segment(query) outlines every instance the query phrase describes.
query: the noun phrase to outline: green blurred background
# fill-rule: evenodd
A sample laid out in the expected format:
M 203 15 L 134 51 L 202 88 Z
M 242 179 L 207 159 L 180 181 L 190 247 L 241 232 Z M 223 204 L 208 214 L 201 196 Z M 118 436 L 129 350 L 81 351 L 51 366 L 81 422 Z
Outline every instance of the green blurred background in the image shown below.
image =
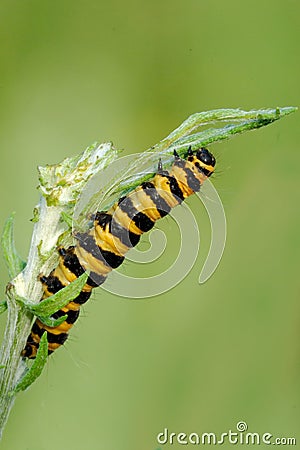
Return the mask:
M 238 420 L 246 420 L 250 431 L 269 432 L 276 436 L 293 436 L 299 438 L 299 380 L 300 376 L 299 299 L 299 117 L 298 113 L 263 129 L 211 147 L 219 160 L 214 183 L 223 201 L 228 221 L 228 237 L 223 260 L 213 276 L 205 285 L 198 285 L 198 278 L 210 241 L 209 223 L 204 210 L 195 199 L 188 200 L 201 226 L 202 246 L 196 266 L 179 286 L 164 294 L 148 300 L 132 300 L 114 296 L 99 289 L 87 305 L 66 346 L 51 358 L 41 378 L 26 392 L 19 395 L 11 415 L 1 444 L 3 449 L 46 450 L 54 449 L 157 450 L 156 435 L 166 427 L 171 431 L 222 433 L 234 428 Z M 159 141 L 193 112 L 226 107 L 252 108 L 300 105 L 299 17 L 300 5 L 296 0 L 211 1 L 191 0 L 140 1 L 52 0 L 2 0 L 0 6 L 1 37 L 0 108 L 1 121 L 0 142 L 1 225 L 12 211 L 16 211 L 16 243 L 21 254 L 26 256 L 30 242 L 32 209 L 38 200 L 36 166 L 59 162 L 63 158 L 78 153 L 95 140 L 111 140 L 127 153 L 138 152 Z M 168 255 L 175 256 L 177 249 L 172 223 L 165 219 L 158 227 L 166 229 L 169 239 Z M 127 270 L 142 277 L 147 271 L 147 267 L 127 264 Z M 5 266 L 1 260 L 1 287 L 3 294 L 8 278 Z

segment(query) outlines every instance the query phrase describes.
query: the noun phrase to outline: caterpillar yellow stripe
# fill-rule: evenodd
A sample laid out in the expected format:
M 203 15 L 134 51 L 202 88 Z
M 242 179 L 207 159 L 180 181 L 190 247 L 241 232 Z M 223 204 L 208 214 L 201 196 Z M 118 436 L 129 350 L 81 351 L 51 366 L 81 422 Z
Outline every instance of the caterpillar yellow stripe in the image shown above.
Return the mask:
M 118 201 L 106 212 L 97 212 L 94 217 L 93 227 L 87 233 L 78 233 L 75 237 L 78 244 L 65 249 L 59 247 L 59 262 L 56 268 L 47 276 L 40 277 L 44 292 L 42 299 L 49 297 L 73 281 L 86 271 L 89 271 L 89 278 L 79 295 L 51 317 L 57 318 L 67 314 L 67 319 L 57 327 L 48 327 L 38 319 L 35 320 L 21 356 L 35 359 L 41 337 L 46 329 L 47 333 L 49 355 L 66 341 L 69 331 L 79 316 L 80 308 L 90 297 L 92 289 L 104 283 L 110 271 L 121 265 L 127 251 L 138 243 L 141 235 L 151 229 L 157 220 L 168 214 L 172 208 L 179 204 L 195 192 L 199 191 L 202 184 L 213 173 L 215 165 L 215 158 L 205 147 L 193 152 L 190 147 L 185 158 L 181 159 L 174 151 L 174 161 L 170 170 L 165 172 L 159 162 L 157 174 L 149 181 L 143 183 L 132 192 Z

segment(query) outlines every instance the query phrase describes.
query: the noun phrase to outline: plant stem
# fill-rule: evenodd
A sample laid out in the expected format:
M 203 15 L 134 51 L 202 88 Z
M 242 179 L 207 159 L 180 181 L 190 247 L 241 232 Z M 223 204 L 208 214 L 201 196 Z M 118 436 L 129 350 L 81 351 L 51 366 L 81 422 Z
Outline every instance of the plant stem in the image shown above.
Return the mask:
M 60 219 L 62 207 L 47 207 L 45 198 L 41 197 L 39 208 L 40 208 L 40 215 L 39 220 L 34 227 L 28 260 L 26 268 L 9 284 L 7 292 L 8 300 L 8 315 L 6 328 L 0 358 L 0 365 L 6 366 L 2 369 L 0 384 L 0 437 L 15 399 L 14 387 L 26 370 L 26 366 L 20 355 L 30 331 L 31 327 L 32 315 L 25 311 L 25 308 L 19 306 L 15 299 L 16 295 L 29 299 L 34 303 L 39 302 L 42 292 L 41 284 L 36 281 L 39 273 L 43 272 L 47 273 L 51 267 L 51 259 L 43 262 L 40 254 L 41 248 L 40 243 L 42 242 L 42 252 L 50 251 L 55 245 L 57 240 L 63 229 Z M 45 241 L 45 230 L 47 230 L 47 238 Z

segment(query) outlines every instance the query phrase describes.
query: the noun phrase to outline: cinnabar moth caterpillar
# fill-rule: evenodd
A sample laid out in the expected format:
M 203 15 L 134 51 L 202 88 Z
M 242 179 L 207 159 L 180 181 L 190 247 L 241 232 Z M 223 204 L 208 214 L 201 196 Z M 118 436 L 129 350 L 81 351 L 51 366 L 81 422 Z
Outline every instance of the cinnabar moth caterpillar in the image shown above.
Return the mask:
M 215 165 L 215 158 L 207 149 L 203 148 L 193 152 L 190 147 L 185 159 L 181 159 L 175 151 L 173 165 L 169 171 L 165 171 L 159 162 L 157 174 L 149 181 L 143 183 L 132 192 L 118 201 L 106 212 L 97 212 L 94 217 L 93 227 L 88 232 L 75 235 L 78 245 L 58 249 L 59 255 L 59 262 L 56 268 L 47 276 L 40 277 L 44 292 L 42 299 L 49 297 L 77 278 L 87 270 L 90 274 L 88 279 L 80 294 L 72 301 L 55 313 L 52 317 L 56 318 L 67 315 L 66 320 L 57 327 L 51 327 L 44 324 L 37 318 L 33 325 L 25 347 L 22 353 L 22 357 L 35 358 L 41 337 L 46 329 L 48 342 L 48 355 L 65 343 L 68 336 L 68 332 L 79 316 L 80 306 L 89 299 L 92 289 L 102 284 L 111 270 L 121 265 L 127 251 L 138 243 L 141 235 L 151 229 L 157 220 L 169 213 L 171 209 L 199 190 L 204 181 L 213 173 Z

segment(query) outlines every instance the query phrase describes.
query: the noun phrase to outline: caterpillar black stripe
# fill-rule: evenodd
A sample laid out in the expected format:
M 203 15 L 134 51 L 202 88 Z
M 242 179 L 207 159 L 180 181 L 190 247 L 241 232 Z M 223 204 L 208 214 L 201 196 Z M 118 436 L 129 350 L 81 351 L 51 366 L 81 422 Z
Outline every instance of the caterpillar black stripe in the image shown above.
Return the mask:
M 207 149 L 202 148 L 194 153 L 190 148 L 185 159 L 181 159 L 175 151 L 173 165 L 169 171 L 163 170 L 160 162 L 156 175 L 149 181 L 143 183 L 127 196 L 122 198 L 107 212 L 97 212 L 94 218 L 94 225 L 89 232 L 76 234 L 77 245 L 58 249 L 59 255 L 59 262 L 56 268 L 47 276 L 40 277 L 44 292 L 42 299 L 49 297 L 80 276 L 84 271 L 89 270 L 89 278 L 79 295 L 51 317 L 57 318 L 67 314 L 66 320 L 57 327 L 50 327 L 45 325 L 37 318 L 34 323 L 25 347 L 22 353 L 22 357 L 35 358 L 42 334 L 47 330 L 48 348 L 49 355 L 64 343 L 68 336 L 68 332 L 79 316 L 80 308 L 90 297 L 92 289 L 102 284 L 111 270 L 121 265 L 127 251 L 138 243 L 141 235 L 151 229 L 157 220 L 169 213 L 171 209 L 199 190 L 204 181 L 213 173 L 215 165 L 215 158 Z

